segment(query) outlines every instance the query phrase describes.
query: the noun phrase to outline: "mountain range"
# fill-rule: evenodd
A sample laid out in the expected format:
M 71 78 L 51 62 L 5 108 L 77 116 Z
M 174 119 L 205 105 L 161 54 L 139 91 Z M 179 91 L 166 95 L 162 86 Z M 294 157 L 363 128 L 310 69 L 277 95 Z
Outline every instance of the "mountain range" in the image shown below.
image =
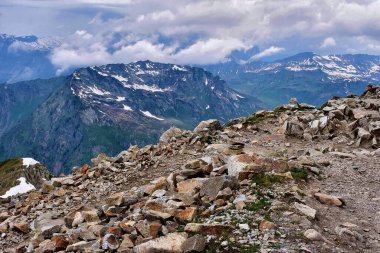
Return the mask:
M 344 96 L 351 94 L 358 94 L 369 83 L 380 84 L 380 56 L 360 54 L 328 55 L 319 55 L 309 52 L 302 53 L 283 59 L 268 62 L 260 60 L 254 61 L 248 60 L 261 51 L 257 46 L 245 51 L 234 50 L 227 58 L 227 62 L 222 63 L 198 66 L 220 77 L 231 87 L 245 94 L 252 96 L 265 103 L 269 108 L 288 101 L 292 97 L 296 97 L 303 101 L 320 106 L 326 100 L 333 95 Z M 58 68 L 52 64 L 50 58 L 54 49 L 61 45 L 60 40 L 53 38 L 39 38 L 35 36 L 29 36 L 19 37 L 2 34 L 0 38 L 0 82 L 12 83 L 22 80 L 29 80 L 37 78 L 50 78 L 56 75 Z
M 69 172 L 72 166 L 84 163 L 97 154 L 104 152 L 112 156 L 132 145 L 143 145 L 156 142 L 163 131 L 173 126 L 189 129 L 193 128 L 198 121 L 213 118 L 225 121 L 230 118 L 244 116 L 263 108 L 270 108 L 286 102 L 293 97 L 310 104 L 320 105 L 332 96 L 343 96 L 360 93 L 368 83 L 380 84 L 380 56 L 364 55 L 336 55 L 322 56 L 312 53 L 302 53 L 280 60 L 270 62 L 258 61 L 248 62 L 250 55 L 258 53 L 258 47 L 246 52 L 233 52 L 227 61 L 223 63 L 193 67 L 143 61 L 126 64 L 114 64 L 81 68 L 66 76 L 54 77 L 57 69 L 50 61 L 52 50 L 61 44 L 58 40 L 32 36 L 18 37 L 7 35 L 0 35 L 0 83 L 0 136 L 0 159 L 30 156 L 42 162 L 55 174 Z M 30 80 L 34 78 L 51 78 Z
M 359 94 L 368 83 L 376 84 L 380 84 L 380 56 L 366 55 L 354 55 L 350 54 L 340 55 L 331 55 L 323 56 L 307 52 L 280 60 L 269 62 L 256 61 L 241 64 L 236 61 L 229 61 L 225 63 L 203 66 L 204 68 L 225 80 L 230 86 L 244 94 L 248 94 L 260 99 L 271 107 L 287 102 L 292 97 L 296 97 L 308 103 L 316 105 L 320 105 L 325 101 L 332 96 L 346 96 L 350 94 Z
M 87 161 L 96 154 L 104 152 L 114 155 L 132 145 L 144 145 L 157 141 L 161 133 L 172 126 L 192 129 L 199 120 L 214 118 L 224 121 L 230 118 L 246 115 L 260 108 L 260 102 L 248 96 L 243 95 L 229 88 L 223 80 L 200 68 L 144 61 L 128 64 L 112 64 L 103 66 L 82 68 L 67 77 L 55 78 L 48 80 L 27 82 L 5 85 L 2 91 L 8 106 L 3 113 L 10 120 L 2 122 L 5 130 L 0 137 L 0 159 L 28 156 L 35 158 L 48 166 L 56 174 L 70 171 L 71 167 Z M 37 88 L 33 90 L 22 90 L 27 94 L 20 96 L 12 95 L 23 86 Z

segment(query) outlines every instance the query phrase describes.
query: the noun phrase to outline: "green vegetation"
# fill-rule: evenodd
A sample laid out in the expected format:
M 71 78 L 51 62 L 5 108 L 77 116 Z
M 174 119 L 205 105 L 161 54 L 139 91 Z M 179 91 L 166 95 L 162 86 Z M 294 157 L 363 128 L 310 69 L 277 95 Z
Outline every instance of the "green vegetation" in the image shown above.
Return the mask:
M 269 245 L 270 248 L 275 249 L 281 249 L 281 244 L 277 242 L 270 242 Z
M 278 115 L 288 110 L 282 106 L 278 106 L 280 107 L 277 107 L 273 110 L 275 115 Z
M 6 160 L 0 163 L 0 195 L 2 195 L 10 188 L 14 186 L 19 184 L 18 179 L 22 176 L 26 178 L 28 182 L 38 187 L 42 182 L 42 178 L 50 179 L 52 175 L 43 165 L 39 164 L 30 167 L 29 169 L 24 167 L 22 159 L 16 158 L 18 159 L 12 159 Z
M 271 202 L 266 198 L 262 198 L 257 201 L 253 203 L 248 204 L 246 207 L 247 210 L 252 211 L 257 211 L 261 210 L 266 209 L 271 205 Z
M 307 181 L 308 176 L 308 172 L 307 171 L 304 167 L 300 168 L 297 168 L 293 167 L 288 170 L 289 172 L 290 170 L 292 177 L 296 180 L 302 180 Z
M 5 161 L 4 161 L 0 163 L 0 177 L 3 177 L 9 173 L 13 172 L 15 170 L 21 166 L 22 166 L 22 159 L 10 159 Z
M 206 253 L 223 252 L 231 252 L 250 253 L 255 253 L 259 252 L 261 247 L 260 244 L 256 244 L 248 245 L 230 241 L 228 235 L 226 235 L 219 239 L 221 240 L 214 241 L 210 241 L 207 245 L 205 251 Z M 221 247 L 221 242 L 223 241 L 227 241 L 228 243 L 226 247 L 224 248 Z
M 265 173 L 263 172 L 264 173 L 259 173 L 254 175 L 252 179 L 252 183 L 254 183 L 258 186 L 268 187 L 276 183 L 280 183 L 284 182 L 285 178 L 281 176 L 272 174 Z
M 288 150 L 286 149 L 284 149 L 282 150 L 270 153 L 269 156 L 270 157 L 283 157 L 287 156 L 287 154 Z
M 17 180 L 20 176 L 21 171 L 22 173 L 22 159 L 11 159 L 1 162 L 0 164 L 0 195 L 3 195 L 6 191 L 8 189 L 13 186 L 17 184 Z
M 255 244 L 251 245 L 246 248 L 242 248 L 240 252 L 245 253 L 255 253 L 260 251 L 260 245 L 258 244 Z
M 269 118 L 274 118 L 275 116 L 274 114 L 270 113 L 271 114 L 261 115 L 254 115 L 249 117 L 244 120 L 243 124 L 252 124 L 257 123 Z

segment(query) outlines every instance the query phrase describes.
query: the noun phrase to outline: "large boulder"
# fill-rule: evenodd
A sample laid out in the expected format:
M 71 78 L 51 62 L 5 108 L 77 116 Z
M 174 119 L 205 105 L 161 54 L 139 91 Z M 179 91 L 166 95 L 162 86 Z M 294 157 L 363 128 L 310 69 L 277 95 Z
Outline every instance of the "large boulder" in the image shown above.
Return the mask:
M 186 242 L 188 237 L 187 233 L 172 233 L 165 236 L 146 242 L 134 247 L 134 251 L 137 253 L 147 253 L 156 252 L 175 253 L 179 253 L 183 252 L 183 246 L 185 242 Z
M 283 125 L 281 131 L 281 133 L 286 134 L 284 135 L 291 136 L 302 137 L 304 132 L 304 128 L 301 123 L 295 120 L 291 120 L 293 121 L 286 121 Z
M 371 134 L 377 137 L 380 137 L 380 121 L 373 121 L 375 122 L 370 122 L 369 126 L 369 130 Z
M 162 134 L 160 138 L 160 142 L 163 143 L 169 143 L 172 139 L 182 135 L 184 131 L 180 129 L 175 127 L 171 127 Z
M 226 176 L 218 176 L 216 177 L 212 177 L 208 179 L 203 184 L 200 188 L 200 192 L 199 192 L 201 197 L 206 196 L 210 200 L 215 200 L 219 192 L 220 191 L 228 187 L 232 188 L 233 189 L 237 187 L 238 183 L 236 177 Z
M 281 171 L 288 168 L 288 163 L 284 161 L 278 160 L 274 160 L 266 158 L 261 158 L 255 157 L 245 154 L 230 156 L 227 162 L 228 175 L 236 177 L 241 180 L 249 178 L 250 174 L 256 173 L 273 171 Z
M 183 251 L 184 253 L 191 252 L 204 252 L 206 244 L 206 240 L 203 236 L 199 235 L 195 235 L 195 236 L 188 238 L 186 242 L 184 243 L 183 247 Z
M 211 119 L 209 120 L 203 121 L 198 124 L 198 125 L 194 130 L 195 134 L 196 133 L 211 131 L 215 131 L 223 129 L 219 121 L 215 119 Z
M 344 201 L 339 198 L 335 196 L 325 194 L 321 193 L 316 193 L 315 192 L 314 197 L 322 203 L 325 204 L 330 205 L 339 206 L 339 207 L 344 205 Z

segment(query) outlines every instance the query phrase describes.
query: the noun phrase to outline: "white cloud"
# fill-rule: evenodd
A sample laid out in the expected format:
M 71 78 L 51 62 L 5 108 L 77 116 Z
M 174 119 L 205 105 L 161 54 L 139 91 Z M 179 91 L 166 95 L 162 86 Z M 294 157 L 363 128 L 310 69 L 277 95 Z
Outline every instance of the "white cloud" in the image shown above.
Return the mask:
M 321 48 L 327 48 L 336 46 L 336 42 L 334 38 L 333 37 L 329 37 L 325 39 L 322 43 L 320 47 Z
M 72 47 L 67 44 L 62 45 L 54 50 L 51 56 L 52 63 L 59 67 L 57 75 L 72 67 L 78 67 L 92 65 L 98 65 L 110 63 L 126 63 L 141 60 L 149 60 L 163 62 L 183 64 L 206 64 L 225 61 L 227 56 L 235 49 L 245 49 L 248 47 L 236 39 L 218 39 L 212 38 L 205 41 L 199 41 L 185 48 L 179 48 L 178 45 L 166 45 L 162 43 L 153 43 L 146 40 L 142 40 L 135 43 L 123 46 L 113 52 L 109 52 L 105 46 L 100 43 L 89 45 Z
M 60 48 L 56 49 L 52 55 L 52 61 L 63 69 L 84 64 L 95 64 L 149 59 L 153 60 L 180 63 L 198 63 L 203 64 L 224 61 L 231 51 L 237 49 L 245 49 L 255 45 L 267 49 L 251 58 L 255 60 L 280 52 L 285 48 L 289 52 L 312 51 L 322 51 L 327 48 L 337 49 L 335 45 L 339 41 L 339 53 L 358 51 L 365 53 L 380 53 L 378 46 L 380 42 L 380 0 L 220 0 L 216 1 L 204 0 L 170 0 L 162 1 L 140 0 L 76 0 L 70 1 L 50 0 L 1 0 L 0 7 L 4 8 L 0 23 L 8 25 L 0 28 L 6 31 L 31 31 L 38 34 L 42 26 L 45 32 L 53 34 L 63 30 L 72 34 Z M 16 6 L 18 10 L 24 10 L 22 15 L 17 15 L 13 12 L 7 12 L 6 4 Z M 47 18 L 35 15 L 35 8 L 39 5 Z M 75 13 L 67 18 L 67 13 Z M 355 43 L 360 39 L 362 43 Z
M 226 57 L 234 50 L 247 49 L 245 48 L 249 48 L 242 42 L 237 39 L 230 38 L 224 39 L 219 39 L 213 38 L 203 41 L 199 41 L 187 48 L 181 50 L 177 53 L 171 57 L 175 63 L 188 63 L 207 64 L 219 62 L 226 60 Z
M 255 61 L 265 57 L 277 54 L 281 52 L 285 51 L 285 48 L 278 47 L 272 46 L 255 55 L 250 58 L 249 61 Z

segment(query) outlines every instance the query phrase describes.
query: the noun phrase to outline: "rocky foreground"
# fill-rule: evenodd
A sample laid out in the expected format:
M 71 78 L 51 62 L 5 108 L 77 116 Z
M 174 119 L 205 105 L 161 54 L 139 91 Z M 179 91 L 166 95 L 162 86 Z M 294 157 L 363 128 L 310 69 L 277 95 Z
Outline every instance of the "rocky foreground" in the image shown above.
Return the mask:
M 159 144 L 140 148 L 135 146 L 113 158 L 102 154 L 92 160 L 92 166 L 85 165 L 68 176 L 45 181 L 40 190 L 2 200 L 0 208 L 0 248 L 5 252 L 121 252 L 129 253 L 158 252 L 174 253 L 179 252 L 380 252 L 380 172 L 378 168 L 380 161 L 378 145 L 380 134 L 380 88 L 369 86 L 362 97 L 333 98 L 320 109 L 304 104 L 300 104 L 294 99 L 288 104 L 271 111 L 260 111 L 248 117 L 232 120 L 223 126 L 216 120 L 202 121 L 194 131 L 184 131 L 173 127 L 162 135 Z

